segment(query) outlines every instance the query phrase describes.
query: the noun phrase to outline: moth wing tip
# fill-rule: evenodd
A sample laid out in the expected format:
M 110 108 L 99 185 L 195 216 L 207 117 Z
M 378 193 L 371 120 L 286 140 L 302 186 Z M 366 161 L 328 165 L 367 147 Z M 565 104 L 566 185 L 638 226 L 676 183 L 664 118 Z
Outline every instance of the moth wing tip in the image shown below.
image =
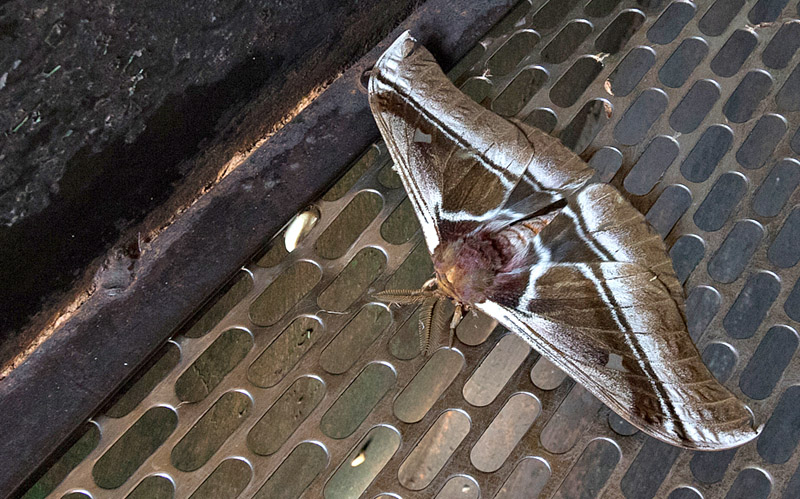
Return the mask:
M 412 35 L 410 30 L 405 30 L 394 40 L 379 59 L 378 66 L 385 60 L 396 58 L 395 62 L 403 59 L 411 55 L 415 50 L 419 44 L 418 40 Z

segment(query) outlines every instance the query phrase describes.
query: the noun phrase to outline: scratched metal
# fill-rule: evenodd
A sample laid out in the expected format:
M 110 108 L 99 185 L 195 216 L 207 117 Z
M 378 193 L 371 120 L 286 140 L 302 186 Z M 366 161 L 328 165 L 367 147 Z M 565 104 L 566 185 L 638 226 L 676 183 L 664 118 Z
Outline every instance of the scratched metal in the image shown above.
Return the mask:
M 320 220 L 291 254 L 282 249 L 282 234 L 272 241 L 273 250 L 243 270 L 239 283 L 195 327 L 165 347 L 164 355 L 112 409 L 94 419 L 85 438 L 29 493 L 29 497 L 140 497 L 354 497 L 553 497 L 799 497 L 800 489 L 800 360 L 796 354 L 800 313 L 800 161 L 800 7 L 795 0 L 746 0 L 686 1 L 553 0 L 521 2 L 449 76 L 482 105 L 550 131 L 589 160 L 601 179 L 619 186 L 665 238 L 686 289 L 690 331 L 711 370 L 751 408 L 764 429 L 758 440 L 736 450 L 710 454 L 679 450 L 642 435 L 524 345 L 481 318 L 468 317 L 460 327 L 453 352 L 442 348 L 426 359 L 417 354 L 411 308 L 385 308 L 371 302 L 370 293 L 390 284 L 413 284 L 430 267 L 401 188 L 387 167 L 390 161 L 383 144 L 376 144 L 334 189 L 315 204 Z M 353 235 L 341 215 L 352 201 L 350 225 L 361 224 Z M 399 267 L 412 273 L 392 277 Z M 267 288 L 279 291 L 258 299 Z

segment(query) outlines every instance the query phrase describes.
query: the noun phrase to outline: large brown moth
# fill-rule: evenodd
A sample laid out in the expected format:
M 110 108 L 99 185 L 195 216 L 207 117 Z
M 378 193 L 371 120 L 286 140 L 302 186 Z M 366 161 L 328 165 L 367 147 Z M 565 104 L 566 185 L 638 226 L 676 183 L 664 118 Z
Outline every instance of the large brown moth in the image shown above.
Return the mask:
M 422 335 L 428 335 L 433 325 L 445 322 L 441 299 L 450 298 L 456 306 L 450 333 L 464 311 L 473 308 L 491 316 L 517 334 L 626 420 L 650 435 L 670 444 L 692 449 L 721 450 L 741 445 L 757 436 L 749 409 L 714 378 L 703 362 L 687 331 L 683 293 L 662 240 L 637 210 L 611 185 L 589 182 L 593 172 L 586 163 L 550 135 L 519 122 L 508 121 L 475 103 L 448 80 L 430 53 L 406 32 L 380 57 L 369 77 L 369 104 L 421 225 L 424 239 L 434 264 L 435 276 L 419 291 L 385 291 L 377 297 L 393 303 L 422 303 Z

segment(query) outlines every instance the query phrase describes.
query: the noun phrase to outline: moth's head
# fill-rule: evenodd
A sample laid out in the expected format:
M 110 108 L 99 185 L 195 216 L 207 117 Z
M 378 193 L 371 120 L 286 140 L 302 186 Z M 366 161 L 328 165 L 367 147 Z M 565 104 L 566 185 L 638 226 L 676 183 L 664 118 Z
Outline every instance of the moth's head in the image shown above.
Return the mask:
M 487 248 L 472 241 L 459 240 L 449 244 L 440 244 L 434 252 L 433 259 L 438 288 L 459 303 L 470 304 L 480 303 L 486 300 L 486 292 L 492 284 L 495 274 L 492 263 L 492 255 L 486 253 Z

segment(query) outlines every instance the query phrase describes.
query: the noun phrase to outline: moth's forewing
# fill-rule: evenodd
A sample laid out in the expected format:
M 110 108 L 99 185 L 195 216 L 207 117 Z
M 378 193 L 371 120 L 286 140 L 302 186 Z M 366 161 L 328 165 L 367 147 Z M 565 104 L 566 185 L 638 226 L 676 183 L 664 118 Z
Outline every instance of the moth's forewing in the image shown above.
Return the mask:
M 459 238 L 482 224 L 513 221 L 551 203 L 563 192 L 577 188 L 591 177 L 591 171 L 582 161 L 557 155 L 564 146 L 555 147 L 552 141 L 537 144 L 535 139 L 544 134 L 523 125 L 510 122 L 485 109 L 457 89 L 447 78 L 430 53 L 406 32 L 398 38 L 380 58 L 373 69 L 368 86 L 371 109 L 420 221 L 428 248 L 432 252 L 441 241 Z M 513 197 L 515 187 L 526 191 L 524 196 Z M 520 212 L 510 208 L 522 199 L 524 203 L 516 207 Z

